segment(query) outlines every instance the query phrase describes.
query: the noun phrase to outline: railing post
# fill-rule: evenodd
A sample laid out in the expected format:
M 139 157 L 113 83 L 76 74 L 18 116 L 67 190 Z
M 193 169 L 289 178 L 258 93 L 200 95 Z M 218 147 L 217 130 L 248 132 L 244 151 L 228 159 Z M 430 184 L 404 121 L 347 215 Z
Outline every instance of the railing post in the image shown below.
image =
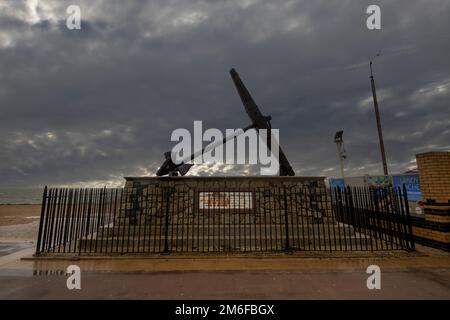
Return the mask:
M 38 255 L 41 251 L 42 233 L 43 226 L 44 222 L 44 215 L 46 206 L 47 196 L 47 186 L 45 186 L 43 193 L 41 209 L 40 222 L 39 224 L 38 237 L 35 254 Z
M 169 220 L 169 214 L 170 196 L 171 192 L 170 187 L 167 187 L 166 191 L 166 206 L 165 219 L 165 223 L 164 248 L 163 253 L 167 254 L 168 252 L 169 254 L 168 244 L 168 240 Z
M 288 214 L 287 197 L 286 186 L 283 187 L 284 204 L 285 222 L 285 250 L 288 251 L 290 250 L 289 237 L 289 227 L 288 222 L 289 224 L 288 218 Z
M 412 223 L 410 214 L 408 201 L 407 194 L 406 186 L 403 183 L 403 196 L 405 205 L 407 221 L 409 233 L 408 236 L 409 236 L 410 248 L 411 251 L 415 251 L 415 245 L 413 231 L 412 227 Z
M 345 222 L 343 218 L 343 206 L 342 191 L 340 187 L 339 187 L 335 189 L 336 193 L 335 192 L 336 198 L 336 217 L 338 222 Z M 344 193 L 345 191 L 345 185 L 344 187 Z
M 355 207 L 354 201 L 353 200 L 353 196 L 354 190 L 349 186 L 347 187 L 348 193 L 348 202 L 350 217 L 350 224 L 354 226 L 354 228 L 358 229 L 359 231 L 359 226 L 356 220 Z M 356 237 L 355 240 L 356 242 Z
M 136 194 L 133 194 L 132 192 L 131 197 L 133 202 L 133 206 L 132 210 L 129 214 L 129 223 L 134 225 L 132 226 L 135 226 L 137 223 L 138 218 L 139 202 L 139 198 L 141 195 L 141 186 L 137 186 L 136 189 Z

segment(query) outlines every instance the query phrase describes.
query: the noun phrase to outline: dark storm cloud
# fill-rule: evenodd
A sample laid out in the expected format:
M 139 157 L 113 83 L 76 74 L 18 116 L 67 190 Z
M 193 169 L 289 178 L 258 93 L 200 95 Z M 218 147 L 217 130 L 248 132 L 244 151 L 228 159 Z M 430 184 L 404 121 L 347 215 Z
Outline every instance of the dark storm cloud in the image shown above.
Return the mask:
M 161 161 L 163 152 L 171 148 L 170 135 L 175 128 L 192 128 L 194 120 L 204 120 L 204 127 L 230 128 L 245 127 L 249 122 L 228 74 L 229 67 L 236 67 L 263 112 L 273 116 L 273 127 L 280 128 L 282 146 L 298 175 L 338 175 L 336 150 L 332 140 L 335 131 L 343 128 L 348 154 L 347 168 L 350 174 L 381 173 L 381 169 L 368 74 L 368 60 L 381 48 L 384 54 L 375 61 L 375 75 L 378 87 L 387 153 L 391 171 L 402 172 L 414 166 L 414 154 L 425 151 L 450 149 L 449 97 L 450 93 L 449 30 L 450 3 L 446 0 L 422 1 L 183 1 L 13 1 L 0 3 L 0 141 L 2 145 L 0 156 L 1 185 L 50 184 L 120 181 L 122 176 L 154 174 Z M 231 174 L 257 173 L 254 167 L 211 165 L 192 171 L 198 174 L 224 173 Z M 370 31 L 365 27 L 366 9 L 369 4 L 379 4 L 382 9 L 382 31 Z M 79 4 L 82 11 L 82 31 L 70 31 L 65 27 L 66 9 L 69 4 Z

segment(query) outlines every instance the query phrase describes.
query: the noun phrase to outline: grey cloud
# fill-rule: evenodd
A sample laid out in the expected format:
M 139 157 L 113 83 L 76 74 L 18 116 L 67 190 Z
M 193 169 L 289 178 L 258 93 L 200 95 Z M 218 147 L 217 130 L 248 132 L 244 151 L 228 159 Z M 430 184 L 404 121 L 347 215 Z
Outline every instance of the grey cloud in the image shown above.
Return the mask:
M 124 176 L 154 173 L 162 160 L 162 153 L 171 148 L 170 135 L 175 128 L 192 128 L 193 120 L 204 120 L 204 127 L 231 128 L 243 127 L 249 122 L 228 75 L 228 68 L 236 67 L 264 113 L 273 115 L 273 127 L 280 128 L 282 146 L 298 175 L 339 175 L 336 151 L 332 139 L 335 131 L 343 128 L 349 158 L 347 164 L 348 174 L 381 173 L 376 131 L 368 74 L 368 61 L 380 47 L 384 53 L 375 62 L 375 76 L 380 95 L 380 105 L 389 163 L 392 172 L 401 172 L 413 166 L 414 153 L 437 149 L 449 149 L 450 124 L 449 119 L 450 66 L 447 57 L 449 51 L 450 3 L 445 0 L 421 1 L 184 1 L 179 0 L 141 1 L 36 1 L 8 1 L 0 4 L 0 140 L 3 146 L 0 156 L 1 185 L 60 184 L 118 181 Z M 192 174 L 256 174 L 258 169 L 254 167 L 206 165 L 194 170 Z M 368 31 L 365 25 L 367 5 L 376 3 L 382 7 L 382 31 Z M 82 10 L 82 31 L 70 31 L 65 28 L 66 8 L 70 4 L 79 4 Z

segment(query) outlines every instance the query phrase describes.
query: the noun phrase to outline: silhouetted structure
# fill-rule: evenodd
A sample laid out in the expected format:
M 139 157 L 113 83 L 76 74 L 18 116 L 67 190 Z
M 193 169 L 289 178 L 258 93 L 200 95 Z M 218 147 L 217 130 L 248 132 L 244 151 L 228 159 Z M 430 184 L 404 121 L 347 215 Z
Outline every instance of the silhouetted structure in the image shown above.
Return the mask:
M 271 149 L 272 143 L 270 135 L 271 123 L 271 116 L 264 116 L 260 111 L 249 92 L 243 83 L 235 69 L 231 69 L 230 73 L 235 85 L 246 111 L 250 118 L 252 124 L 244 128 L 243 132 L 253 128 L 257 130 L 264 129 L 268 130 L 268 139 L 267 144 L 270 151 Z M 205 149 L 203 149 L 199 152 L 195 152 L 179 164 L 175 164 L 172 160 L 170 151 L 165 153 L 166 160 L 164 162 L 157 172 L 157 176 L 169 175 L 174 176 L 180 174 L 184 176 L 194 164 L 185 163 L 193 160 L 204 153 Z M 280 146 L 279 146 L 279 163 L 280 167 L 279 174 L 281 176 L 294 176 L 295 174 L 290 164 Z M 235 138 L 236 134 L 231 136 L 225 137 L 221 143 L 224 144 L 228 141 Z

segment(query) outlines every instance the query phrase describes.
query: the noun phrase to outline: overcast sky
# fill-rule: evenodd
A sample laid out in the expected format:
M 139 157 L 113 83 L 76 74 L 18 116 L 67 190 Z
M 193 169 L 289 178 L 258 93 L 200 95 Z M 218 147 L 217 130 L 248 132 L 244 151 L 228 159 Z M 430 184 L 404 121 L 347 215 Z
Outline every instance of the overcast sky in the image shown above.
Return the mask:
M 333 139 L 335 131 L 343 129 L 348 158 L 346 168 L 348 175 L 381 174 L 382 170 L 369 79 L 369 60 L 381 48 L 382 54 L 374 63 L 388 164 L 391 172 L 399 173 L 415 166 L 415 153 L 450 149 L 450 0 L 405 0 L 401 1 L 325 0 L 257 1 L 191 0 L 123 1 L 0 0 L 0 186 L 79 184 L 121 185 L 123 176 L 153 175 L 163 160 L 163 152 L 170 150 L 175 143 L 170 141 L 171 132 L 177 128 L 193 129 L 193 120 L 203 120 L 205 128 L 239 128 L 248 125 L 249 121 L 228 73 L 231 66 L 237 69 L 263 113 L 273 117 L 272 126 L 280 129 L 281 144 L 297 175 L 339 176 L 337 152 Z M 256 173 L 255 167 L 209 166 L 192 170 L 191 174 L 224 174 L 239 175 Z M 82 30 L 68 30 L 66 26 L 66 7 L 72 4 L 81 6 Z M 370 31 L 366 26 L 368 4 L 378 4 L 381 8 L 382 30 Z

